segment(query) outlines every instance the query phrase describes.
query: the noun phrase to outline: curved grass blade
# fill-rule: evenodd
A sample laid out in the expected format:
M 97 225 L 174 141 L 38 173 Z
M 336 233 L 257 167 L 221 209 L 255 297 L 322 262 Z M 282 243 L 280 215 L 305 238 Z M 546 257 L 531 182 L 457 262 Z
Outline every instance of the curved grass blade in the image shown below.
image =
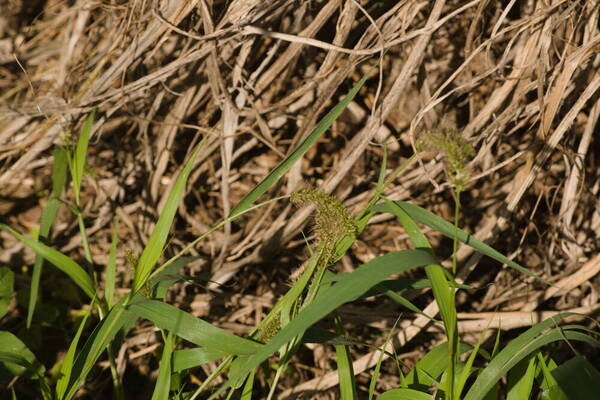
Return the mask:
M 100 356 L 121 329 L 130 324 L 135 320 L 135 315 L 127 311 L 124 306 L 125 302 L 129 297 L 123 297 L 109 312 L 107 315 L 96 327 L 80 352 L 77 356 L 71 374 L 71 378 L 67 394 L 64 398 L 69 400 L 73 398 L 81 385 Z
M 94 298 L 95 294 L 95 287 L 93 281 L 84 269 L 77 263 L 58 251 L 51 248 L 42 243 L 22 235 L 11 228 L 3 224 L 0 224 L 0 229 L 4 230 L 10 233 L 41 256 L 66 274 L 79 286 L 90 299 Z
M 361 266 L 351 273 L 345 276 L 336 284 L 326 289 L 311 303 L 298 313 L 298 315 L 257 352 L 248 358 L 236 373 L 231 373 L 229 385 L 239 385 L 245 376 L 267 358 L 283 347 L 286 343 L 302 334 L 309 327 L 343 304 L 358 298 L 369 289 L 392 274 L 418 267 L 431 264 L 437 262 L 429 252 L 422 250 L 406 250 L 398 252 L 392 252 L 377 258 Z
M 53 152 L 52 189 L 51 197 L 42 212 L 38 236 L 38 240 L 46 242 L 49 238 L 50 229 L 54 222 L 58 213 L 61 203 L 58 199 L 62 192 L 66 181 L 68 165 L 68 157 L 65 148 L 60 146 L 56 146 Z M 27 315 L 26 326 L 30 327 L 38 298 L 39 288 L 44 258 L 37 254 L 36 255 L 33 268 L 30 291 Z
M 161 358 L 158 376 L 154 391 L 151 400 L 169 400 L 169 394 L 172 369 L 171 357 L 173 352 L 174 338 L 173 334 L 170 331 L 165 341 Z
M 274 168 L 269 173 L 260 183 L 256 186 L 234 207 L 230 213 L 230 217 L 241 213 L 248 209 L 252 204 L 270 188 L 288 171 L 329 128 L 347 106 L 351 102 L 368 78 L 369 74 L 365 74 L 362 78 L 338 104 L 324 116 L 315 128 L 302 142 L 298 147 Z
M 128 310 L 138 316 L 150 320 L 162 329 L 168 330 L 178 336 L 192 343 L 211 349 L 234 355 L 248 355 L 253 354 L 262 348 L 261 344 L 242 338 L 222 329 L 216 327 L 209 323 L 197 318 L 190 314 L 168 304 L 157 300 L 142 300 L 129 305 Z
M 1 355 L 0 360 L 8 371 L 15 376 L 23 376 L 32 379 L 36 379 L 44 376 L 45 370 L 44 366 L 38 362 L 35 356 L 23 342 L 18 337 L 7 331 L 0 331 L 0 351 Z
M 499 352 L 489 364 L 481 373 L 471 387 L 464 400 L 472 400 L 483 399 L 490 389 L 520 361 L 532 354 L 542 346 L 555 341 L 566 340 L 574 340 L 586 342 L 595 346 L 600 347 L 600 342 L 594 339 L 590 336 L 576 331 L 577 327 L 571 327 L 553 328 L 551 331 L 542 332 L 561 320 L 574 313 L 562 313 L 541 322 L 537 324 L 519 336 L 506 346 L 503 350 Z
M 145 284 L 150 276 L 155 265 L 161 255 L 177 210 L 180 201 L 184 193 L 187 181 L 192 169 L 194 162 L 203 146 L 207 136 L 205 136 L 192 153 L 178 177 L 169 195 L 164 207 L 153 231 L 140 257 L 135 270 L 133 289 L 134 293 L 141 289 Z
M 454 225 L 432 213 L 420 207 L 410 203 L 402 201 L 393 201 L 392 203 L 399 207 L 414 220 L 440 232 L 449 238 L 454 239 Z M 551 284 L 538 275 L 531 272 L 517 263 L 503 255 L 488 245 L 484 243 L 459 228 L 457 234 L 457 239 L 463 243 L 472 247 L 481 253 L 499 262 L 507 265 L 521 272 L 549 285 Z M 375 206 L 372 210 L 382 212 L 392 212 L 387 203 L 383 203 Z
M 78 328 L 76 334 L 70 344 L 67 353 L 64 358 L 60 369 L 59 378 L 55 387 L 57 399 L 62 400 L 66 393 L 71 376 L 76 349 L 86 323 L 91 313 L 93 304 L 89 308 Z

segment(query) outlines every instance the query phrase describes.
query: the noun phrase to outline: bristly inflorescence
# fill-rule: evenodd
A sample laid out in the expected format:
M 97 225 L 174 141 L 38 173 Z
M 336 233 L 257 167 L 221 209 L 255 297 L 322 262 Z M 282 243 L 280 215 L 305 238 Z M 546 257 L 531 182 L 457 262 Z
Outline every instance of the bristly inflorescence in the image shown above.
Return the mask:
M 302 189 L 290 195 L 290 199 L 294 204 L 311 203 L 316 205 L 317 209 L 315 219 L 315 234 L 319 242 L 328 247 L 334 245 L 337 240 L 346 235 L 357 236 L 357 230 L 356 224 L 340 200 L 324 192 L 314 189 Z
M 470 172 L 467 164 L 474 151 L 472 145 L 460 135 L 459 131 L 454 129 L 442 128 L 437 128 L 424 131 L 419 135 L 416 143 L 417 151 L 426 151 L 431 150 L 436 151 L 444 155 L 448 177 L 451 183 L 454 184 L 458 192 L 462 191 L 470 176 Z

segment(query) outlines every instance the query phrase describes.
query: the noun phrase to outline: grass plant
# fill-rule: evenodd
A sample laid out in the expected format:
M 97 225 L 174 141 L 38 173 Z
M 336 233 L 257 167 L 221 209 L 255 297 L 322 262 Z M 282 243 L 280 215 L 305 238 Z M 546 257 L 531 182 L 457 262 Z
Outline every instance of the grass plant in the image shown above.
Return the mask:
M 351 353 L 352 341 L 345 336 L 343 318 L 335 312 L 343 305 L 365 296 L 387 296 L 414 311 L 423 313 L 402 295 L 398 287 L 410 288 L 415 283 L 395 276 L 408 270 L 423 269 L 427 277 L 420 287 L 431 287 L 442 321 L 432 321 L 443 326 L 447 341 L 427 352 L 413 368 L 406 368 L 399 362 L 400 386 L 375 396 L 381 400 L 420 399 L 476 400 L 497 399 L 504 393 L 507 399 L 543 398 L 552 400 L 591 398 L 600 391 L 599 371 L 578 354 L 564 364 L 557 364 L 545 347 L 554 342 L 581 343 L 599 347 L 598 330 L 589 330 L 582 325 L 560 324 L 571 314 L 563 313 L 535 324 L 502 347 L 487 353 L 480 342 L 473 346 L 461 341 L 457 323 L 456 292 L 462 286 L 455 282 L 458 242 L 470 246 L 484 255 L 542 282 L 541 278 L 459 228 L 460 194 L 467 182 L 466 162 L 473 148 L 454 131 L 441 130 L 425 133 L 420 143 L 444 152 L 455 201 L 455 216 L 453 224 L 411 202 L 393 201 L 382 195 L 387 183 L 385 160 L 372 198 L 352 217 L 338 199 L 317 189 L 306 189 L 295 192 L 288 199 L 297 204 L 313 203 L 316 207 L 314 230 L 316 241 L 308 244 L 312 252 L 304 268 L 265 318 L 245 338 L 231 333 L 166 302 L 164 296 L 179 269 L 192 259 L 183 257 L 185 250 L 160 265 L 175 216 L 197 158 L 203 150 L 205 141 L 201 141 L 190 153 L 167 197 L 164 208 L 139 258 L 132 261 L 133 277 L 128 293 L 119 296 L 116 289 L 115 266 L 119 225 L 115 219 L 104 283 L 90 268 L 94 264 L 82 213 L 81 189 L 84 181 L 89 138 L 94 119 L 93 111 L 84 123 L 75 148 L 57 147 L 54 153 L 53 191 L 43 214 L 38 238 L 30 238 L 1 223 L 0 229 L 10 233 L 36 253 L 27 320 L 29 326 L 38 301 L 37 293 L 44 260 L 68 275 L 86 297 L 85 313 L 61 363 L 58 378 L 53 383 L 31 351 L 11 332 L 2 331 L 0 359 L 5 370 L 17 377 L 37 381 L 40 399 L 74 399 L 90 373 L 105 354 L 110 366 L 115 397 L 123 400 L 122 380 L 115 362 L 116 349 L 136 320 L 143 318 L 159 328 L 163 342 L 157 378 L 152 399 L 238 398 L 251 400 L 261 366 L 276 368 L 267 398 L 274 398 L 278 382 L 294 363 L 294 357 L 302 344 L 311 341 L 333 344 L 336 352 L 340 395 L 345 400 L 358 398 Z M 328 268 L 339 260 L 359 237 L 371 218 L 381 214 L 390 214 L 396 217 L 408 235 L 414 248 L 383 254 L 345 274 L 335 274 Z M 192 246 L 223 225 L 273 201 L 287 201 L 284 196 L 256 204 L 317 141 L 356 95 L 366 80 L 366 75 L 322 120 L 314 131 L 235 206 L 228 217 L 189 245 Z M 60 205 L 66 205 L 77 217 L 86 266 L 52 248 L 50 232 Z M 419 223 L 454 240 L 451 269 L 444 268 Z M 5 315 L 13 288 L 13 272 L 3 267 L 0 271 L 0 311 Z M 189 371 L 213 360 L 220 365 L 195 388 L 186 381 Z M 372 376 L 369 398 L 374 396 L 383 355 L 395 356 L 381 348 L 381 356 Z M 333 312 L 332 332 L 314 326 Z M 66 170 L 70 171 L 73 205 L 65 198 Z M 91 335 L 83 337 L 89 323 L 94 326 Z M 196 347 L 184 348 L 183 341 Z M 394 180 L 401 171 L 391 173 Z

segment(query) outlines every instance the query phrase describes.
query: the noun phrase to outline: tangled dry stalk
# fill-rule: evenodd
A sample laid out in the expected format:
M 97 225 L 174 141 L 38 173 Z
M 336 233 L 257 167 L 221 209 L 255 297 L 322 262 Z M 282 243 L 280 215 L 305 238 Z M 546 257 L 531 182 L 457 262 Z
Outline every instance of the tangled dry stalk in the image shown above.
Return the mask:
M 363 74 L 378 71 L 321 143 L 293 168 L 277 191 L 288 194 L 301 187 L 315 186 L 342 199 L 350 209 L 366 202 L 377 176 L 385 143 L 388 150 L 388 168 L 396 168 L 412 151 L 416 135 L 422 130 L 442 126 L 458 128 L 477 150 L 471 165 L 474 174 L 465 191 L 463 227 L 517 259 L 521 264 L 570 289 L 558 293 L 489 263 L 466 247 L 459 249 L 460 278 L 480 288 L 462 297 L 461 331 L 477 333 L 494 323 L 505 329 L 528 325 L 541 313 L 572 309 L 597 316 L 599 283 L 600 185 L 598 119 L 600 112 L 600 4 L 596 1 L 402 1 L 316 0 L 303 2 L 274 0 L 55 1 L 3 1 L 0 25 L 0 219 L 24 232 L 36 225 L 49 180 L 52 144 L 66 142 L 92 108 L 99 109 L 88 162 L 92 170 L 85 186 L 85 213 L 95 249 L 109 249 L 111 221 L 117 216 L 122 220 L 121 248 L 139 254 L 186 154 L 202 135 L 209 135 L 206 151 L 198 158 L 172 241 L 173 252 L 228 214 L 237 201 L 306 136 L 324 113 Z M 172 300 L 240 334 L 262 316 L 301 259 L 302 230 L 307 228 L 311 209 L 275 203 L 220 231 L 191 252 L 200 258 L 186 272 L 210 285 L 184 284 Z M 449 217 L 449 197 L 441 163 L 435 159 L 419 159 L 384 193 L 393 200 L 409 199 Z M 370 225 L 360 244 L 342 261 L 342 269 L 364 262 L 383 251 L 403 246 L 403 233 L 385 228 L 390 223 Z M 328 351 L 315 347 L 313 370 L 301 386 L 290 382 L 280 398 L 286 398 L 294 391 L 323 390 L 336 384 L 336 374 L 326 374 Z M 425 344 L 436 330 L 425 317 L 403 320 L 397 339 L 402 345 L 420 336 Z M 63 252 L 74 254 L 80 243 L 75 220 L 62 219 L 55 242 Z M 31 262 L 32 254 L 3 232 L 1 262 L 16 265 Z M 125 360 L 143 356 L 153 348 L 134 337 L 126 342 L 119 359 L 124 369 Z M 354 371 L 361 372 L 377 361 L 372 352 L 357 359 Z M 124 250 L 120 259 L 122 281 L 130 279 Z M 384 318 L 366 323 L 378 328 L 389 328 L 393 322 Z M 370 311 L 382 316 L 389 312 L 385 303 Z M 438 311 L 434 302 L 422 305 L 429 315 Z M 108 251 L 93 255 L 101 263 Z

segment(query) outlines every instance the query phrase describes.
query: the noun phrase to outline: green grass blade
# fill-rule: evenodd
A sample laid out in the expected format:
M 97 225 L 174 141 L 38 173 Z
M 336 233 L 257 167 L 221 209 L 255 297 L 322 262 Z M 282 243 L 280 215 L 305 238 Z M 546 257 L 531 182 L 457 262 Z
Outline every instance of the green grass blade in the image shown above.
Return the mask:
M 600 393 L 600 372 L 587 360 L 580 356 L 576 356 L 570 360 L 551 371 L 551 373 L 559 386 L 569 399 L 592 399 L 597 397 Z
M 559 386 L 555 379 L 552 375 L 551 371 L 558 367 L 557 366 L 550 356 L 545 356 L 540 352 L 538 352 L 538 365 L 540 366 L 541 378 L 542 381 L 540 385 L 542 392 L 540 396 L 540 400 L 569 400 Z
M 178 350 L 173 353 L 173 372 L 179 372 L 205 364 L 227 356 L 227 354 L 219 350 L 207 348 L 193 348 L 191 349 L 186 349 Z
M 399 320 L 399 317 L 395 322 L 393 327 L 388 334 L 386 340 L 381 349 L 379 349 L 379 356 L 375 368 L 371 377 L 369 386 L 368 391 L 369 396 L 368 399 L 371 400 L 373 397 L 380 371 L 383 360 L 383 357 L 385 353 L 385 350 L 392 339 L 392 333 L 396 327 Z
M 348 346 L 344 344 L 335 345 L 335 347 L 340 391 L 342 400 L 353 400 L 357 399 L 356 383 L 355 382 L 352 360 Z M 334 320 L 338 333 L 342 335 L 344 334 L 343 325 L 340 317 L 336 316 Z
M 60 376 L 55 387 L 57 399 L 62 400 L 66 393 L 71 376 L 76 350 L 84 328 L 93 308 L 94 307 L 90 306 L 78 328 L 76 334 L 70 343 L 68 351 L 63 360 L 59 375 Z
M 149 320 L 162 329 L 167 330 L 184 339 L 195 344 L 215 350 L 234 355 L 246 355 L 253 354 L 262 348 L 261 344 L 239 337 L 225 330 L 216 327 L 190 314 L 163 302 L 155 300 L 142 300 L 129 305 L 128 310 L 138 316 Z
M 194 162 L 203 146 L 206 139 L 206 135 L 195 149 L 179 175 L 169 195 L 164 207 L 153 231 L 141 255 L 135 270 L 133 289 L 134 293 L 141 289 L 147 281 L 150 276 L 155 265 L 162 253 L 164 247 L 180 201 L 185 191 L 186 184 L 193 167 Z
M 0 331 L 0 361 L 9 372 L 15 376 L 23 376 L 32 379 L 43 378 L 45 371 L 44 366 L 38 362 L 34 354 L 28 348 L 18 337 L 7 331 Z
M 275 167 L 270 171 L 268 175 L 243 198 L 230 212 L 230 216 L 234 216 L 245 211 L 261 196 L 279 180 L 316 142 L 329 128 L 347 106 L 353 99 L 368 78 L 368 74 L 366 74 L 335 107 L 324 116 L 315 128 L 298 147 Z
M 254 383 L 255 377 L 254 371 L 252 371 L 249 375 L 242 389 L 242 391 L 240 395 L 240 400 L 252 400 L 252 391 Z
M 448 342 L 444 342 L 431 350 L 417 362 L 415 366 L 404 378 L 402 382 L 402 387 L 420 390 L 426 390 L 430 386 L 439 384 L 438 380 L 447 367 Z M 461 354 L 473 348 L 465 343 L 459 343 L 458 354 Z
M 457 379 L 457 383 L 454 388 L 455 392 L 454 399 L 460 399 L 463 390 L 469 377 L 473 372 L 473 364 L 476 357 L 480 349 L 481 342 L 485 336 L 482 334 L 481 338 L 476 344 L 468 358 L 460 374 Z
M 86 155 L 89 143 L 89 136 L 94 123 L 95 110 L 92 110 L 83 125 L 78 139 L 72 165 L 73 188 L 75 195 L 76 203 L 79 207 L 80 199 L 80 191 L 85 168 Z
M 413 204 L 401 201 L 395 201 L 394 203 L 399 207 L 414 220 L 442 233 L 449 238 L 454 239 L 454 225 L 430 212 L 420 207 Z M 472 247 L 481 253 L 492 258 L 540 281 L 552 285 L 538 275 L 531 272 L 517 263 L 509 259 L 488 245 L 480 241 L 474 237 L 458 228 L 457 237 L 458 240 Z M 387 212 L 388 208 L 385 204 L 379 204 L 372 209 Z
M 529 400 L 532 395 L 533 386 L 537 365 L 537 359 L 535 354 L 531 354 L 519 362 L 509 371 L 508 378 L 507 400 Z
M 58 251 L 51 248 L 42 243 L 22 235 L 11 228 L 3 224 L 0 224 L 0 229 L 9 232 L 26 245 L 42 257 L 51 263 L 70 277 L 85 293 L 91 300 L 95 295 L 95 287 L 93 281 L 84 269 L 77 263 Z
M 388 391 L 377 397 L 377 400 L 434 400 L 433 396 L 427 393 L 415 390 L 413 389 L 402 388 L 398 389 L 395 389 Z
M 68 158 L 66 150 L 60 146 L 55 146 L 53 153 L 52 190 L 51 197 L 42 212 L 38 240 L 43 241 L 48 240 L 51 227 L 54 223 L 61 204 L 58 199 L 62 192 L 66 181 L 68 166 Z M 44 258 L 36 254 L 33 269 L 29 298 L 26 326 L 30 327 L 37 302 Z
M 105 285 L 105 299 L 109 308 L 114 304 L 114 297 L 116 281 L 116 264 L 117 248 L 118 240 L 119 220 L 117 216 L 114 221 L 114 222 L 108 261 L 107 265 Z
M 0 267 L 0 320 L 8 312 L 8 308 L 13 295 L 14 289 L 14 272 L 7 267 Z
M 505 376 L 518 362 L 532 354 L 542 346 L 552 342 L 566 339 L 582 341 L 600 347 L 600 343 L 588 335 L 565 328 L 555 328 L 549 331 L 543 332 L 547 329 L 556 324 L 562 319 L 573 313 L 562 313 L 543 321 L 535 325 L 519 336 L 501 350 L 481 373 L 471 387 L 464 400 L 471 400 L 482 399 L 501 377 Z
M 432 285 L 434 296 L 438 304 L 443 321 L 446 328 L 447 332 L 454 332 L 456 324 L 456 311 L 454 299 L 454 292 L 447 279 L 441 266 L 436 263 L 426 268 L 427 275 Z M 433 253 L 431 246 L 425 236 L 408 213 L 395 202 L 385 201 L 386 202 L 373 208 L 375 211 L 392 213 L 397 216 L 408 234 L 415 247 L 427 249 Z
M 125 297 L 113 307 L 107 315 L 96 327 L 80 352 L 76 358 L 72 371 L 68 390 L 65 399 L 72 399 L 96 362 L 100 356 L 122 328 L 128 325 L 135 320 L 135 315 L 127 311 L 124 306 L 127 297 Z
M 338 283 L 323 291 L 313 302 L 308 305 L 264 346 L 255 354 L 249 357 L 245 363 L 236 374 L 230 374 L 230 385 L 239 384 L 245 376 L 267 358 L 291 340 L 300 335 L 309 327 L 343 304 L 356 299 L 369 289 L 392 274 L 436 262 L 429 252 L 421 250 L 407 250 L 398 252 L 392 252 L 377 258 L 361 266 L 351 273 L 343 277 Z
M 171 358 L 173 352 L 174 338 L 173 334 L 170 332 L 167 336 L 164 344 L 156 385 L 152 396 L 152 400 L 169 400 L 169 394 L 172 369 Z

